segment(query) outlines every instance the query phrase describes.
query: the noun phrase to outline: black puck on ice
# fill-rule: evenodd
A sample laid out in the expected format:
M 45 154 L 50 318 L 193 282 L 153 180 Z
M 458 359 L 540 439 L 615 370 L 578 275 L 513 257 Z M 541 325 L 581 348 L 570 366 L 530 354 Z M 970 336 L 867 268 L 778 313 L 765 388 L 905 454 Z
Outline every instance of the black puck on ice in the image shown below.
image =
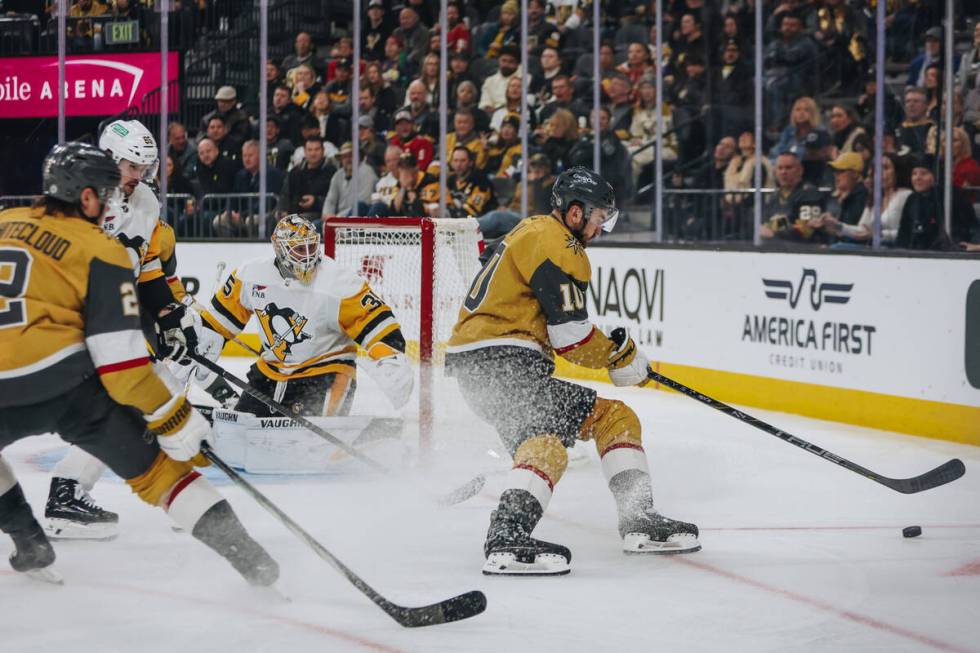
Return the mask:
M 920 526 L 906 526 L 902 531 L 903 537 L 908 538 L 912 538 L 921 535 L 922 530 Z

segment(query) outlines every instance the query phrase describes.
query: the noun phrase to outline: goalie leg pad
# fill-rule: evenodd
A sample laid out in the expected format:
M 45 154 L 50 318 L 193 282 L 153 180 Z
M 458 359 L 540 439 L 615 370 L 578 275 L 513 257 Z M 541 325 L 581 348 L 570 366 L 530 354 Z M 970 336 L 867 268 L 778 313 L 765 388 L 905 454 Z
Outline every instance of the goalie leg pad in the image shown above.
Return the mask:
M 151 505 L 156 506 L 162 505 L 163 499 L 178 482 L 193 471 L 193 464 L 189 461 L 177 461 L 169 457 L 161 451 L 148 470 L 138 477 L 126 479 L 131 488 L 142 500 Z

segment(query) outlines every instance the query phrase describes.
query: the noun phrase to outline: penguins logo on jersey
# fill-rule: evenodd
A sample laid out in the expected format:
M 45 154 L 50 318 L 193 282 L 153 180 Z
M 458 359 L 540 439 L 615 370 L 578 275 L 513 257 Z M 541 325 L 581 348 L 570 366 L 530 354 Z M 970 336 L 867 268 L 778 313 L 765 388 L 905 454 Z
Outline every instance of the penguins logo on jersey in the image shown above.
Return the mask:
M 309 334 L 302 332 L 309 319 L 288 308 L 280 308 L 274 303 L 270 303 L 263 309 L 258 309 L 256 313 L 270 351 L 281 361 L 285 361 L 286 357 L 291 353 L 291 347 L 311 338 Z

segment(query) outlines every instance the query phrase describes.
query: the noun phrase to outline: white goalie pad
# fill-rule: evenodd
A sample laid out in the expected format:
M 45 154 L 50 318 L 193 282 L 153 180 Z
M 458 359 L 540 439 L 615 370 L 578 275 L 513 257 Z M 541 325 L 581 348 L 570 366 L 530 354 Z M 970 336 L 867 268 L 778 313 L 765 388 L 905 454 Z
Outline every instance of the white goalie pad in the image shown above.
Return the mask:
M 352 457 L 341 448 L 317 435 L 291 419 L 284 417 L 257 417 L 252 414 L 228 410 L 215 409 L 212 414 L 215 450 L 230 465 L 250 473 L 275 474 L 312 474 L 328 472 Z M 357 449 L 376 446 L 383 442 L 394 443 L 399 442 L 404 421 L 397 418 L 379 418 L 368 416 L 348 416 L 344 417 L 313 417 L 308 419 L 335 437 Z

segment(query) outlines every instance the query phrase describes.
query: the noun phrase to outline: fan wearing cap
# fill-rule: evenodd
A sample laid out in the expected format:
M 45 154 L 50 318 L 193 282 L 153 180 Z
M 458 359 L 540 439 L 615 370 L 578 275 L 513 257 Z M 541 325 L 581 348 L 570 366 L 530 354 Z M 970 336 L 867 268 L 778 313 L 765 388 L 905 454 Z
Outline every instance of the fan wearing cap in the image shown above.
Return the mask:
M 519 135 L 520 116 L 512 113 L 505 116 L 497 133 L 490 138 L 485 169 L 489 174 L 500 177 L 510 177 L 517 172 L 521 154 L 521 143 Z
M 368 0 L 366 10 L 367 20 L 362 24 L 361 49 L 362 56 L 370 60 L 379 61 L 384 58 L 384 46 L 387 39 L 392 33 L 394 29 L 394 22 L 385 8 L 384 0 Z
M 514 462 L 496 510 L 492 513 L 484 547 L 487 560 L 482 573 L 498 575 L 554 575 L 568 573 L 571 555 L 567 547 L 535 539 L 531 535 L 568 463 L 566 449 L 580 440 L 595 440 L 604 473 L 619 510 L 619 529 L 624 550 L 636 553 L 684 553 L 699 550 L 697 526 L 667 518 L 655 511 L 638 416 L 624 403 L 600 398 L 594 390 L 553 377 L 556 355 L 588 368 L 608 370 L 611 381 L 618 386 L 644 385 L 648 379 L 649 361 L 622 327 L 607 336 L 590 321 L 585 297 L 592 273 L 586 245 L 615 225 L 618 214 L 613 187 L 597 173 L 584 167 L 573 167 L 560 174 L 552 189 L 551 213 L 526 218 L 505 237 L 474 281 L 460 311 L 446 354 L 447 375 L 456 377 L 463 399 L 476 414 L 493 425 Z
M 930 65 L 943 63 L 943 50 L 944 32 L 942 27 L 934 26 L 926 30 L 924 37 L 924 46 L 922 51 L 914 57 L 908 68 L 907 87 L 921 87 L 925 85 L 925 74 Z M 953 70 L 958 70 L 960 54 L 955 52 Z
M 339 112 L 344 115 L 351 115 L 352 69 L 352 61 L 348 58 L 341 58 L 334 61 L 335 65 L 335 76 L 324 88 L 329 98 L 331 106 L 331 112 Z
M 251 127 L 247 113 L 238 105 L 237 92 L 233 86 L 220 86 L 214 97 L 216 108 L 204 116 L 201 121 L 200 129 L 202 133 L 207 131 L 211 118 L 218 116 L 224 120 L 228 132 L 239 144 L 251 138 Z
M 412 152 L 403 152 L 399 158 L 396 169 L 397 185 L 388 215 L 394 216 L 421 217 L 430 215 L 432 204 L 439 205 L 439 178 L 422 170 L 420 164 Z
M 843 233 L 844 227 L 856 227 L 860 221 L 868 202 L 868 192 L 863 182 L 865 163 L 863 157 L 854 151 L 842 154 L 828 165 L 833 171 L 835 189 L 827 203 L 826 211 L 817 218 L 810 221 L 810 226 L 823 233 L 828 240 L 833 240 L 836 236 L 847 237 Z
M 928 155 L 921 155 L 913 158 L 911 166 L 911 183 L 913 192 L 905 202 L 895 243 L 895 247 L 922 250 L 948 250 L 980 238 L 980 224 L 970 201 L 960 189 L 954 188 L 952 194 L 951 221 L 952 233 L 947 232 L 945 225 L 944 194 L 941 187 L 937 186 L 934 157 Z
M 413 155 L 419 168 L 425 170 L 434 158 L 434 142 L 430 137 L 417 133 L 415 122 L 411 113 L 408 109 L 401 109 L 394 115 L 395 129 L 388 134 L 388 144 L 400 147 Z

